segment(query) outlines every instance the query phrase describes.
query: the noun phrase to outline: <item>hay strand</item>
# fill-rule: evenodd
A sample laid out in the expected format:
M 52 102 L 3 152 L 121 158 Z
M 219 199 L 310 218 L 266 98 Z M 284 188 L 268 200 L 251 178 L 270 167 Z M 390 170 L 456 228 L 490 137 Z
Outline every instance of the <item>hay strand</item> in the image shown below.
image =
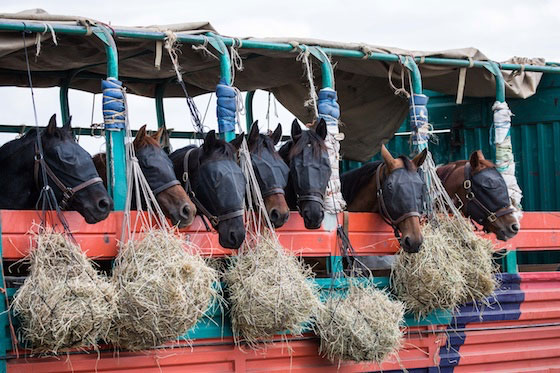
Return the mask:
M 276 239 L 266 236 L 260 236 L 253 247 L 248 247 L 240 252 L 238 256 L 231 258 L 230 268 L 225 275 L 228 288 L 228 295 L 231 306 L 230 312 L 234 337 L 238 345 L 242 339 L 252 348 L 258 348 L 259 342 L 265 342 L 275 335 L 289 330 L 291 334 L 298 335 L 302 333 L 306 325 L 314 319 L 321 304 L 319 299 L 317 286 L 312 280 L 313 274 L 310 268 L 299 261 L 297 257 L 283 249 Z
M 113 296 L 114 290 L 111 284 L 98 274 L 83 251 L 63 234 L 49 230 L 35 236 L 37 247 L 29 253 L 30 274 L 20 289 L 16 292 L 12 306 L 15 314 L 21 321 L 20 332 L 25 342 L 29 344 L 33 352 L 58 354 L 62 349 L 96 347 L 98 340 L 107 337 L 114 308 Z
M 142 240 L 131 240 L 123 246 L 116 259 L 112 280 L 115 286 L 118 311 L 114 319 L 109 341 L 120 347 L 132 350 L 140 350 L 158 346 L 182 336 L 200 320 L 213 302 L 219 298 L 215 285 L 218 280 L 217 271 L 209 267 L 198 253 L 194 245 L 181 239 L 170 231 L 151 229 L 146 231 Z
M 320 338 L 320 354 L 333 362 L 338 361 L 372 362 L 381 363 L 391 355 L 396 353 L 401 346 L 403 334 L 400 327 L 403 325 L 404 307 L 402 303 L 391 300 L 386 293 L 372 286 L 351 285 L 346 298 L 339 294 L 335 294 L 328 298 L 320 313 L 316 326 L 317 333 Z

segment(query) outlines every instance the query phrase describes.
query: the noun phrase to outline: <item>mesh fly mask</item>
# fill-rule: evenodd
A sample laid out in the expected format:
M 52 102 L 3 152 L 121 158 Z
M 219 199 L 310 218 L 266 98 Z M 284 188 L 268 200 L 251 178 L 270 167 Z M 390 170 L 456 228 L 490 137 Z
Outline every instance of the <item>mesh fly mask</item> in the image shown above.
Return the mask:
M 377 198 L 381 215 L 386 223 L 393 227 L 396 238 L 400 237 L 398 224 L 409 217 L 416 216 L 420 217 L 423 203 L 423 196 L 425 185 L 418 172 L 410 172 L 404 168 L 400 168 L 395 170 L 389 174 L 381 185 L 380 180 L 381 168 L 387 167 L 383 164 L 378 167 L 376 172 L 377 192 Z
M 290 170 L 283 160 L 267 151 L 259 154 L 251 153 L 251 158 L 253 166 L 259 186 L 262 192 L 262 196 L 266 197 L 273 194 L 284 194 L 284 188 L 287 186 L 288 176 Z
M 180 183 L 176 178 L 173 168 L 172 162 L 162 148 L 151 146 L 145 146 L 136 151 L 136 153 L 141 169 L 151 189 L 155 195 L 175 185 L 179 185 Z
M 319 160 L 314 156 L 311 144 L 307 144 L 301 153 L 293 157 L 290 164 L 290 174 L 293 180 L 293 185 L 297 196 L 298 206 L 300 201 L 312 201 L 319 202 L 323 207 L 323 200 L 325 191 L 332 171 L 327 152 L 322 150 Z M 313 196 L 312 192 L 318 194 Z
M 208 218 L 213 227 L 216 228 L 220 222 L 244 215 L 244 207 L 245 189 L 246 181 L 240 167 L 233 160 L 227 159 L 212 160 L 200 165 L 196 179 L 191 181 L 188 173 L 189 155 L 195 148 L 187 150 L 183 162 L 184 171 L 183 176 L 186 190 L 197 209 L 202 215 Z

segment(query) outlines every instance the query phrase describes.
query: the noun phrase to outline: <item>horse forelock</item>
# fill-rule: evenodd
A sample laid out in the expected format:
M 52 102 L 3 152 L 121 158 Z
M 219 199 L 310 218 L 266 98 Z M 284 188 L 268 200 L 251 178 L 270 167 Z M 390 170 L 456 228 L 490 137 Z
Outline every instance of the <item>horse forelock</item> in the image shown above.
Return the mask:
M 251 153 L 260 154 L 265 150 L 274 156 L 272 157 L 280 158 L 279 152 L 276 150 L 274 142 L 268 135 L 260 134 L 256 141 L 249 144 L 249 150 Z
M 302 132 L 301 136 L 292 146 L 289 152 L 288 156 L 290 159 L 303 152 L 304 147 L 310 144 L 312 148 L 314 157 L 319 158 L 322 151 L 326 151 L 326 146 L 324 140 L 317 134 L 313 131 L 308 130 Z

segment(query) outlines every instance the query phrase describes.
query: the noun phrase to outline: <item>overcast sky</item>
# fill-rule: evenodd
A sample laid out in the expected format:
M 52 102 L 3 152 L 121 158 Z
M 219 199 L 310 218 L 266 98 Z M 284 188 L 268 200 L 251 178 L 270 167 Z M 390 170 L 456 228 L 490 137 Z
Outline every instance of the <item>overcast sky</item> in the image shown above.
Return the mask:
M 478 0 L 460 1 L 438 1 L 434 0 L 412 1 L 383 0 L 341 1 L 331 0 L 315 1 L 289 0 L 267 1 L 260 0 L 216 1 L 119 0 L 73 1 L 62 0 L 40 1 L 2 1 L 0 12 L 16 12 L 26 9 L 41 8 L 53 14 L 82 15 L 116 25 L 143 25 L 177 23 L 192 21 L 209 21 L 222 34 L 236 36 L 286 36 L 309 37 L 348 42 L 358 42 L 416 50 L 437 50 L 467 47 L 477 47 L 492 60 L 503 61 L 512 56 L 542 57 L 549 61 L 560 61 L 560 49 L 556 46 L 560 38 L 560 1 L 535 0 L 483 1 Z M 3 108 L 0 112 L 0 123 L 33 125 L 33 117 L 28 89 L 0 88 L 0 98 Z M 146 122 L 150 128 L 157 128 L 153 100 L 133 97 L 130 101 L 130 117 L 134 128 Z M 70 102 L 74 125 L 89 126 L 92 112 L 92 94 L 71 92 Z M 44 125 L 52 113 L 58 112 L 58 89 L 43 89 L 36 92 L 40 124 Z M 169 126 L 183 131 L 189 128 L 184 99 L 167 99 L 166 104 L 166 116 Z M 266 124 L 267 95 L 262 93 L 257 96 L 255 118 Z M 80 143 L 93 153 L 102 149 L 102 139 L 95 140 L 81 139 Z M 287 128 L 293 117 L 279 106 L 279 119 L 272 115 L 271 122 L 281 121 Z M 210 127 L 215 126 L 215 102 L 211 102 L 206 123 Z M 94 122 L 101 122 L 100 97 L 97 98 Z M 201 97 L 196 100 L 203 113 L 209 97 Z

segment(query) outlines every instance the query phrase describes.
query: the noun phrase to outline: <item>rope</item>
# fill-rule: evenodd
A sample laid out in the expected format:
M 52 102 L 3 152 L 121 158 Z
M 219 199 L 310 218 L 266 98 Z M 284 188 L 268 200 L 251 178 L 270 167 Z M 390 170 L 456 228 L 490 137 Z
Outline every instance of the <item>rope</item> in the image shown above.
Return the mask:
M 35 55 L 36 59 L 40 54 L 41 48 L 41 41 L 42 37 L 46 32 L 50 30 L 53 42 L 58 47 L 58 43 L 55 31 L 51 24 L 46 23 L 42 23 L 45 29 L 42 33 L 37 32 L 36 37 L 36 53 Z
M 235 75 L 236 71 L 243 71 L 244 68 L 242 59 L 239 53 L 239 48 L 242 48 L 242 40 L 234 38 L 230 49 L 231 71 L 231 85 L 233 85 L 235 80 Z
M 232 87 L 235 92 L 236 106 L 236 117 L 239 134 L 244 132 L 242 128 L 241 127 L 240 115 L 245 115 L 245 111 L 244 102 L 241 91 L 236 87 Z
M 217 60 L 219 60 L 219 57 L 217 56 L 209 50 L 207 46 L 209 42 L 207 37 L 205 35 L 201 35 L 203 38 L 203 44 L 196 45 L 192 45 L 192 47 L 191 47 L 194 51 L 198 51 L 202 52 L 203 55 L 207 55 L 212 57 Z
M 317 98 L 316 88 L 314 82 L 313 72 L 312 68 L 312 64 L 309 60 L 310 51 L 305 47 L 304 47 L 296 59 L 298 61 L 302 61 L 307 79 L 309 83 L 309 99 L 305 101 L 304 106 L 309 108 L 311 106 L 313 110 L 314 114 L 314 118 L 318 118 L 319 115 L 317 105 Z
M 405 72 L 404 73 L 405 69 L 401 62 L 401 87 L 397 88 L 393 83 L 392 79 L 392 75 L 394 70 L 395 64 L 391 64 L 389 67 L 388 74 L 388 79 L 390 87 L 393 89 L 395 95 L 402 96 L 406 98 L 410 98 L 410 94 L 407 91 L 405 87 L 405 80 L 404 76 Z M 400 64 L 400 59 L 399 62 Z

